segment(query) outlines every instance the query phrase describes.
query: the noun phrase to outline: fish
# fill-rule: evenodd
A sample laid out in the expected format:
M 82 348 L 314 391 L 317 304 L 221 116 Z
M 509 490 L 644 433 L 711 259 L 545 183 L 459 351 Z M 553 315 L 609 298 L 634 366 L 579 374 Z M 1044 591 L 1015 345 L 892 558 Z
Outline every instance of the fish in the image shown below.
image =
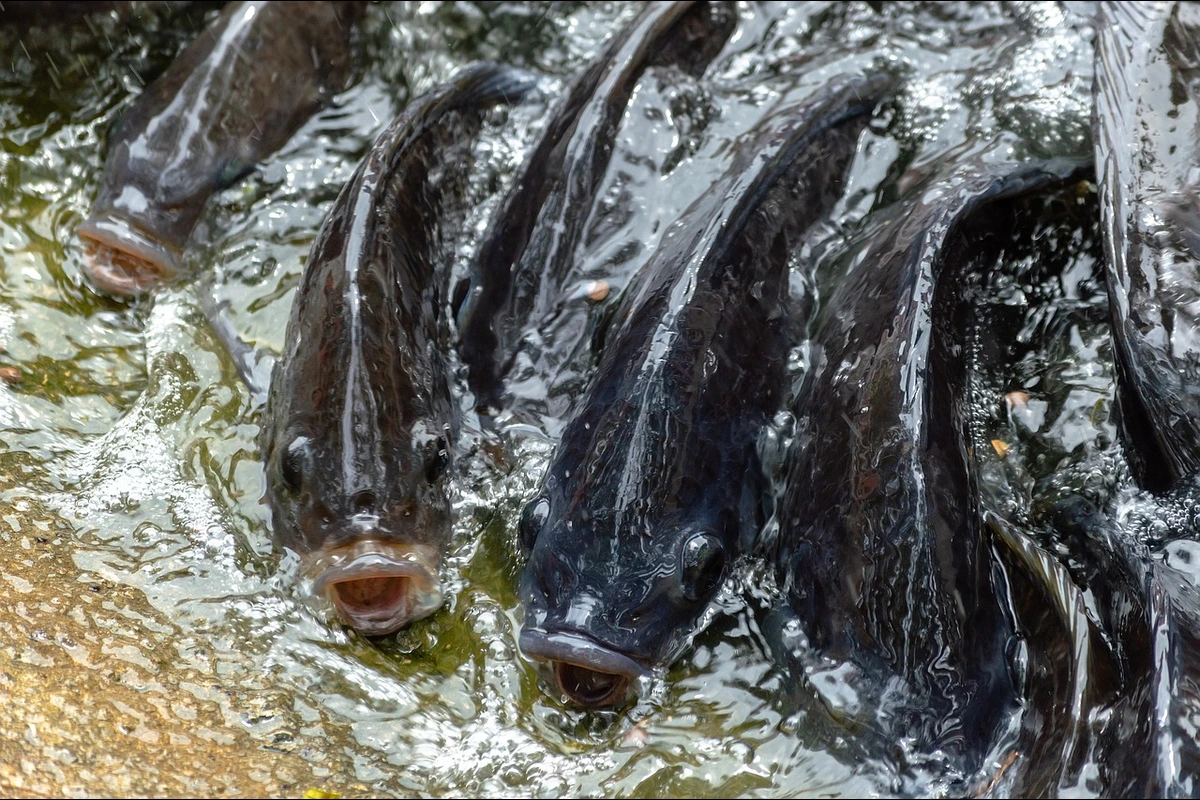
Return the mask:
M 1101 2 L 1097 26 L 1093 136 L 1101 199 L 1101 214 L 1117 376 L 1120 430 L 1130 464 L 1140 485 L 1158 494 L 1177 487 L 1200 471 L 1200 240 L 1200 149 L 1195 138 L 1200 119 L 1200 10 L 1187 3 L 1153 2 Z
M 305 2 L 296 3 L 232 2 L 125 111 L 110 136 L 97 198 L 75 232 L 85 245 L 84 272 L 96 288 L 118 296 L 137 296 L 181 274 L 185 249 L 210 196 L 237 181 L 264 158 L 279 149 L 304 122 L 348 85 L 352 76 L 351 33 L 365 3 Z
M 1080 565 L 1097 563 L 1043 512 L 1043 503 L 1059 492 L 1075 501 L 1083 490 L 1079 475 L 1111 472 L 1100 467 L 1051 473 L 1036 490 L 1032 470 L 1044 469 L 1035 454 L 1055 452 L 1054 425 L 1030 423 L 1028 392 L 1011 390 L 1032 380 L 1029 366 L 1061 351 L 1098 320 L 1079 314 L 1082 304 L 1072 280 L 1098 266 L 1102 260 L 1098 197 L 1087 181 L 995 203 L 967 223 L 986 232 L 963 231 L 964 248 L 970 248 L 970 267 L 945 275 L 946 289 L 938 294 L 936 335 L 963 350 L 962 379 L 955 381 L 956 403 L 963 409 L 966 461 L 974 504 L 992 553 L 1000 603 L 1011 617 L 1014 635 L 1008 648 L 1017 706 L 1007 725 L 999 714 L 994 748 L 974 786 L 973 796 L 1062 796 L 1103 787 L 1104 795 L 1142 796 L 1128 775 L 1143 774 L 1148 747 L 1112 744 L 1133 734 L 1119 709 L 1132 709 L 1130 686 L 1111 632 L 1119 629 L 1103 614 L 1097 614 L 1096 590 L 1080 578 Z M 1036 388 L 1040 399 L 1056 397 L 1060 387 L 1053 377 Z M 1037 287 L 1019 303 L 1012 303 L 1012 286 Z M 1105 735 L 1120 727 L 1119 738 Z M 1093 456 L 1107 460 L 1107 450 Z
M 872 78 L 842 77 L 802 101 L 787 101 L 738 144 L 725 175 L 681 215 L 646 266 L 624 290 L 605 340 L 603 358 L 564 432 L 538 492 L 523 509 L 517 532 L 528 557 L 519 585 L 525 617 L 518 644 L 526 656 L 549 663 L 557 689 L 572 702 L 584 706 L 616 705 L 680 654 L 734 563 L 758 529 L 759 468 L 756 450 L 758 433 L 779 409 L 791 328 L 788 257 L 800 246 L 805 230 L 823 218 L 838 199 L 859 138 L 892 82 L 882 73 Z
M 573 84 L 553 110 L 545 128 L 484 236 L 471 274 L 458 289 L 459 354 L 467 368 L 468 385 L 481 409 L 503 407 L 503 379 L 531 324 L 541 320 L 563 295 L 589 215 L 612 155 L 616 131 L 640 77 L 650 65 L 675 64 L 693 75 L 701 74 L 732 32 L 737 17 L 729 3 L 649 3 L 643 12 L 619 32 Z
M 1056 796 L 1085 792 L 1107 796 L 1157 796 L 1186 794 L 1200 764 L 1200 749 L 1187 729 L 1197 714 L 1197 597 L 1186 579 L 1151 551 L 1117 503 L 1129 486 L 1119 447 L 1095 443 L 1090 455 L 1061 460 L 1051 473 L 1035 480 L 1030 471 L 1047 469 L 1038 454 L 1055 451 L 1053 425 L 1029 426 L 1029 417 L 1011 412 L 1030 400 L 1025 392 L 1006 392 L 1015 376 L 1027 381 L 1029 366 L 1066 346 L 1097 321 L 1081 319 L 1070 276 L 1079 266 L 1103 268 L 1098 195 L 1083 184 L 1021 198 L 1015 206 L 1026 222 L 1013 225 L 995 260 L 979 260 L 937 310 L 941 335 L 962 343 L 968 364 L 963 396 L 972 487 L 1002 575 L 1018 641 L 1011 649 L 1020 705 L 1019 732 L 1004 744 L 1006 767 L 986 780 L 990 796 Z M 1023 304 L 1011 303 L 1011 286 L 1040 286 Z M 1004 215 L 994 209 L 976 224 L 995 228 Z M 1059 390 L 1052 379 L 1038 388 L 1041 398 L 1053 398 Z M 999 417 L 993 413 L 1000 395 L 1011 411 Z
M 1109 693 L 1106 724 L 1095 735 L 1107 781 L 1113 796 L 1171 797 L 1192 795 L 1200 774 L 1200 745 L 1194 732 L 1200 720 L 1200 593 L 1190 578 L 1151 552 L 1146 542 L 1122 528 L 1113 512 L 1084 497 L 1073 495 L 1050 502 L 1047 517 L 1072 550 L 1077 583 L 1087 591 L 1113 651 L 1117 686 Z
M 861 724 L 892 744 L 905 741 L 904 758 L 944 760 L 928 767 L 968 775 L 979 770 L 1001 724 L 1017 705 L 1007 649 L 1014 636 L 1003 585 L 999 585 L 974 490 L 963 414 L 964 355 L 946 304 L 956 300 L 957 282 L 980 253 L 1011 241 L 1011 223 L 999 211 L 999 201 L 1077 181 L 1087 166 L 1067 159 L 1037 164 L 987 166 L 979 156 L 949 155 L 935 174 L 873 217 L 855 246 L 837 263 L 849 265 L 820 312 L 811 344 L 813 365 L 791 405 L 798 427 L 786 457 L 785 480 L 776 500 L 773 539 L 760 543 L 765 556 L 774 560 L 786 603 L 801 628 L 795 647 L 851 669 Z M 783 651 L 780 661 L 803 663 Z
M 385 129 L 336 200 L 316 236 L 289 319 L 285 348 L 273 371 L 262 422 L 261 445 L 274 533 L 280 545 L 299 554 L 313 593 L 329 598 L 345 623 L 369 637 L 387 635 L 437 609 L 442 601 L 438 571 L 452 531 L 449 482 L 459 422 L 448 355 L 452 341 L 445 309 L 456 198 L 462 204 L 473 139 L 491 108 L 520 101 L 537 83 L 528 73 L 483 63 L 460 71 L 452 80 L 418 97 Z

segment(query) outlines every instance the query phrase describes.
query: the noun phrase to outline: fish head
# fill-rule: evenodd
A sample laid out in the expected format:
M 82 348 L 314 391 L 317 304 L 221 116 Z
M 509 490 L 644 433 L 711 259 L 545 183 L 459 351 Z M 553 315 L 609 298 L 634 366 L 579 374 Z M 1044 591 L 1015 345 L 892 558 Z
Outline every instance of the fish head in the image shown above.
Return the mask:
M 549 664 L 557 688 L 573 702 L 587 707 L 622 704 L 638 681 L 649 678 L 655 668 L 668 665 L 690 640 L 699 620 L 725 578 L 737 538 L 733 512 L 711 513 L 707 506 L 676 513 L 643 513 L 633 521 L 614 513 L 586 511 L 579 506 L 556 518 L 555 505 L 567 500 L 545 492 L 526 505 L 520 524 L 520 537 L 529 557 L 519 588 L 526 615 L 519 642 L 525 655 Z
M 318 436 L 317 427 L 289 426 L 280 438 L 268 437 L 264 452 L 267 475 L 267 498 L 272 510 L 274 529 L 280 544 L 301 554 L 302 571 L 314 594 L 329 600 L 345 623 L 367 636 L 385 636 L 435 611 L 443 602 L 438 573 L 450 535 L 451 515 L 446 473 L 449 460 L 448 432 L 434 434 L 417 425 L 408 437 L 392 436 L 389 449 L 368 463 L 351 458 L 336 436 Z

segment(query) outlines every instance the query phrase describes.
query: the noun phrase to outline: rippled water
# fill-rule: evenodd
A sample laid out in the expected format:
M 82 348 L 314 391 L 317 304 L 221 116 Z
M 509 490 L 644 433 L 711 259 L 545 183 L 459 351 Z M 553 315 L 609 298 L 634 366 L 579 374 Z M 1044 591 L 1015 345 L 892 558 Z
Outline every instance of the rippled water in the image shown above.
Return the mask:
M 516 514 L 535 487 L 589 363 L 585 354 L 558 376 L 520 375 L 519 402 L 493 438 L 468 421 L 446 609 L 395 636 L 371 642 L 349 632 L 296 591 L 294 562 L 273 552 L 256 443 L 260 410 L 206 319 L 205 309 L 220 302 L 231 328 L 268 357 L 280 351 L 290 305 L 315 229 L 374 137 L 410 98 L 478 58 L 511 62 L 543 75 L 544 100 L 494 117 L 478 148 L 472 223 L 463 235 L 460 272 L 555 94 L 638 7 L 631 3 L 418 3 L 372 4 L 363 27 L 360 80 L 249 177 L 215 198 L 195 239 L 189 280 L 136 303 L 100 297 L 82 280 L 75 230 L 98 186 L 106 128 L 216 11 L 211 5 L 135 4 L 131 15 L 99 14 L 72 26 L 0 29 L 0 365 L 18 367 L 24 380 L 0 386 L 0 587 L 0 693 L 8 699 L 0 727 L 0 794 L 263 793 L 564 795 L 767 796 L 889 794 L 900 786 L 885 764 L 860 761 L 798 704 L 768 655 L 761 625 L 774 596 L 764 567 L 748 562 L 721 595 L 708 626 L 648 697 L 621 712 L 579 712 L 560 702 L 516 651 Z M 818 3 L 738 4 L 739 28 L 703 80 L 651 68 L 633 95 L 589 230 L 589 254 L 577 277 L 621 284 L 649 257 L 668 223 L 721 173 L 740 137 L 779 102 L 812 91 L 839 71 L 899 67 L 908 81 L 885 118 L 865 135 L 849 189 L 813 252 L 831 264 L 850 233 L 950 151 L 977 150 L 988 160 L 1090 154 L 1092 48 L 1087 9 L 1044 3 Z M 1057 254 L 1051 270 L 1036 254 L 1008 265 L 982 300 L 1016 337 L 1001 361 L 980 366 L 971 389 L 988 437 L 1007 443 L 1006 468 L 1015 493 L 1029 498 L 1038 480 L 1100 482 L 1113 492 L 1112 368 L 1104 293 L 1097 282 L 1094 196 L 1084 213 L 1047 221 L 1039 243 Z M 819 304 L 830 279 L 823 271 L 809 288 Z M 1003 399 L 1016 389 L 1029 396 L 1018 408 Z

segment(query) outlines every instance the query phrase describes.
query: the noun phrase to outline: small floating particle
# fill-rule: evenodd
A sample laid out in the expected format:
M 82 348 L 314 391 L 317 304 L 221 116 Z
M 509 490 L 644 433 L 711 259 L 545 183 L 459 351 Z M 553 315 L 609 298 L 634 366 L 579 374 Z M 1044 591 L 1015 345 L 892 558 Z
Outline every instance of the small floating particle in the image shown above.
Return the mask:
M 1015 762 L 1019 755 L 1019 751 L 1013 750 L 1007 756 L 1003 762 L 999 763 L 996 774 L 988 781 L 977 786 L 976 791 L 972 793 L 972 796 L 980 797 L 990 795 L 1000 781 L 1008 770 Z
M 1013 391 L 1005 394 L 1005 400 L 1010 409 L 1018 407 L 1023 407 L 1027 405 L 1030 398 L 1029 394 L 1023 391 Z
M 622 744 L 628 746 L 642 747 L 646 745 L 650 739 L 650 735 L 645 727 L 645 721 L 643 720 L 634 725 L 631 729 L 626 732 L 622 738 Z
M 0 367 L 0 379 L 8 383 L 13 384 L 19 383 L 23 381 L 24 377 L 20 370 L 15 367 L 8 366 L 4 367 Z
M 585 298 L 593 302 L 600 302 L 606 299 L 611 291 L 611 286 L 607 281 L 601 280 L 592 280 L 579 285 L 571 294 L 571 299 L 576 300 Z
M 600 302 L 606 299 L 610 292 L 610 285 L 605 281 L 592 281 L 587 288 L 587 297 L 594 302 Z
M 507 472 L 509 466 L 509 462 L 502 447 L 497 442 L 487 441 L 482 445 L 481 450 L 489 459 L 494 467 Z
M 991 443 L 998 456 L 1003 459 L 1008 454 L 1010 447 L 1007 443 L 999 439 L 992 439 Z

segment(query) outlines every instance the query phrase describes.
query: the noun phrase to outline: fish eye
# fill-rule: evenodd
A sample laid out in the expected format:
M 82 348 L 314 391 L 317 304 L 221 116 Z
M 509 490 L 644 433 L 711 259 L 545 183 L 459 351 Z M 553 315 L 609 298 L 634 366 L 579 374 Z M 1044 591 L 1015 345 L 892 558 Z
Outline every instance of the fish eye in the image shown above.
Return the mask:
M 682 593 L 688 600 L 696 602 L 706 598 L 719 584 L 724 576 L 726 557 L 724 547 L 715 535 L 708 533 L 697 533 L 685 540 L 681 549 L 679 571 L 679 577 Z
M 298 494 L 302 490 L 305 467 L 308 460 L 310 439 L 306 436 L 299 436 L 290 443 L 284 452 L 280 461 L 280 467 L 281 475 L 285 485 L 291 492 Z
M 526 504 L 518 524 L 518 535 L 522 548 L 526 554 L 531 552 L 538 536 L 550 516 L 550 505 L 548 499 L 544 497 L 540 497 Z
M 424 469 L 426 481 L 431 484 L 437 481 L 444 473 L 448 464 L 449 456 L 446 439 L 439 437 L 426 446 L 425 465 Z

